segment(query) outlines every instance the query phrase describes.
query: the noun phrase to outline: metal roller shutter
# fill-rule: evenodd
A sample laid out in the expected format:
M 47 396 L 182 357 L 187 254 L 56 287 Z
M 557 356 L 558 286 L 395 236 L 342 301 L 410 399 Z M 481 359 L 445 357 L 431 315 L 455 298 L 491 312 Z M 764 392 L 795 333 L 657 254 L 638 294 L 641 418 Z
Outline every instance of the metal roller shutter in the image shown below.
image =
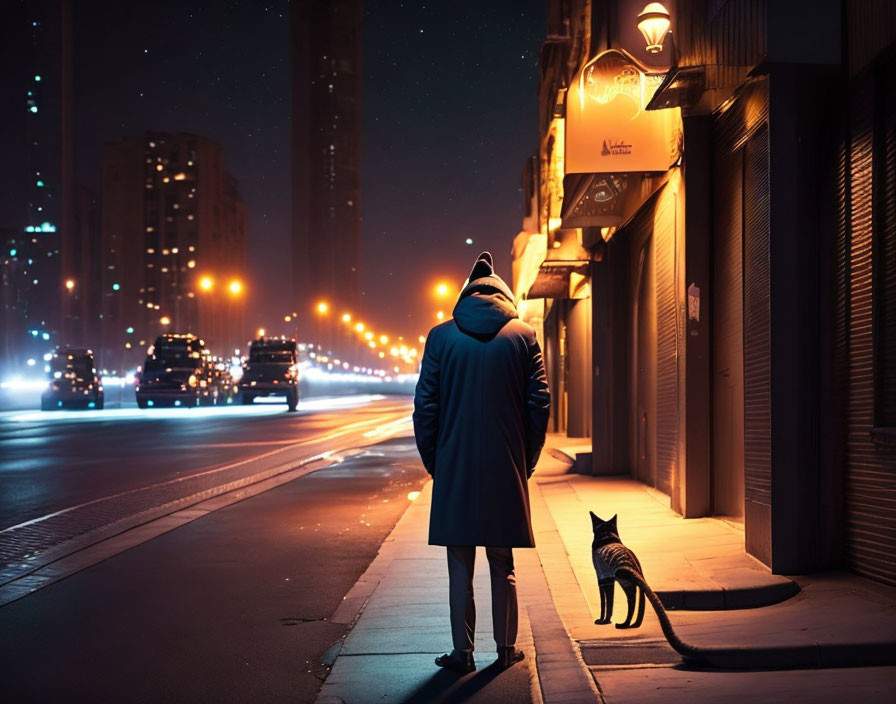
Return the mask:
M 885 304 L 885 300 L 874 300 L 887 288 L 889 266 L 880 266 L 877 273 L 885 278 L 875 283 L 875 225 L 878 229 L 878 256 L 885 254 L 890 246 L 884 225 L 888 198 L 886 190 L 896 187 L 880 178 L 888 173 L 886 125 L 893 123 L 883 99 L 884 90 L 879 91 L 877 128 L 879 132 L 875 140 L 875 77 L 869 75 L 854 81 L 850 103 L 848 178 L 843 196 L 849 205 L 848 230 L 841 233 L 848 259 L 848 277 L 846 286 L 848 398 L 846 402 L 845 563 L 857 573 L 891 584 L 896 584 L 896 525 L 893 518 L 896 505 L 896 455 L 891 447 L 875 444 L 870 431 L 875 423 L 875 364 L 881 365 L 877 388 L 883 391 L 887 358 L 876 354 L 876 334 L 885 343 L 887 329 L 875 330 L 875 305 Z M 890 402 L 879 401 L 882 416 Z M 882 206 L 875 217 L 875 200 Z M 875 199 L 876 188 L 884 191 Z M 879 152 L 875 158 L 875 141 Z
M 656 202 L 653 222 L 654 236 L 657 344 L 656 377 L 656 489 L 671 495 L 673 484 L 678 471 L 679 451 L 679 393 L 678 362 L 680 345 L 681 315 L 677 293 L 679 289 L 676 279 L 677 257 L 676 224 L 674 195 L 665 188 Z
M 771 356 L 770 344 L 769 179 L 769 143 L 767 126 L 763 126 L 746 142 L 744 158 L 744 426 L 744 487 L 745 501 L 771 506 L 771 410 L 770 406 Z
M 875 216 L 877 276 L 879 296 L 876 330 L 877 366 L 879 384 L 875 423 L 879 426 L 896 427 L 896 61 L 891 61 L 889 66 L 879 75 L 877 94 L 880 104 L 877 114 L 876 135 L 875 195 L 877 200 Z

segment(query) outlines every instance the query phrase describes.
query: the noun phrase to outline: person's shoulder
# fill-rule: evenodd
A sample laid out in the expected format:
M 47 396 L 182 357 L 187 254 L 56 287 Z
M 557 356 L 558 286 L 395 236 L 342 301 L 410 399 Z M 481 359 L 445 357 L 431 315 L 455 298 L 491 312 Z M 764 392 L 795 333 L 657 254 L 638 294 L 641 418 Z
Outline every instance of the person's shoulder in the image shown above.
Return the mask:
M 453 319 L 449 319 L 433 327 L 429 332 L 426 339 L 426 344 L 429 345 L 437 344 L 450 334 L 457 329 Z
M 524 338 L 529 345 L 534 344 L 537 340 L 537 336 L 533 327 L 524 321 L 518 318 L 515 318 L 507 323 L 504 328 L 505 332 Z

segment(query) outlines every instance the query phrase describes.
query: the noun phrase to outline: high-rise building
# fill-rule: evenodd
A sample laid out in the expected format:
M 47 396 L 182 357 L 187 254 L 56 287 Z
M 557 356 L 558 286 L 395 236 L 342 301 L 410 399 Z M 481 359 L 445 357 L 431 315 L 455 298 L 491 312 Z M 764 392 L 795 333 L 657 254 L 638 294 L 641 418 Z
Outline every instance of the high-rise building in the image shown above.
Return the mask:
M 54 346 L 68 344 L 95 346 L 98 321 L 96 198 L 76 184 L 72 110 L 71 0 L 37 0 L 11 4 L 4 18 L 11 31 L 5 35 L 0 54 L 3 65 L 10 67 L 0 82 L 0 100 L 12 108 L 5 114 L 2 127 L 10 139 L 0 186 L 0 210 L 3 226 L 13 233 L 5 236 L 3 314 L 0 318 L 4 366 L 17 370 L 28 360 L 37 360 Z
M 246 293 L 247 206 L 239 199 L 235 180 L 224 171 L 221 144 L 195 134 L 148 132 L 142 138 L 125 140 L 105 146 L 103 164 L 102 260 L 103 366 L 124 370 L 138 364 L 146 347 L 160 332 L 192 332 L 204 337 L 214 352 L 225 355 L 242 346 L 249 335 L 244 328 Z
M 292 188 L 293 192 L 293 280 L 296 305 L 308 311 L 318 297 L 355 307 L 360 298 L 361 44 L 362 0 L 300 0 L 292 5 L 293 100 Z

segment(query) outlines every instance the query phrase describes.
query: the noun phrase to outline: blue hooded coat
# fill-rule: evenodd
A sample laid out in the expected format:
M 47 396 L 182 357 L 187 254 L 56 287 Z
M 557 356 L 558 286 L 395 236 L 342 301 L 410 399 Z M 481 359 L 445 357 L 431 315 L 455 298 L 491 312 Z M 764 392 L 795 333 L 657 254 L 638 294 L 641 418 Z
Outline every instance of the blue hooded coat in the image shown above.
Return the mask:
M 550 405 L 550 397 L 540 348 L 533 328 L 519 320 L 510 289 L 494 272 L 490 254 L 480 255 L 454 309 L 453 318 L 433 328 L 427 337 L 416 394 L 413 418 L 416 441 L 425 468 L 434 478 L 429 544 L 504 547 L 534 547 L 527 484 L 544 444 Z

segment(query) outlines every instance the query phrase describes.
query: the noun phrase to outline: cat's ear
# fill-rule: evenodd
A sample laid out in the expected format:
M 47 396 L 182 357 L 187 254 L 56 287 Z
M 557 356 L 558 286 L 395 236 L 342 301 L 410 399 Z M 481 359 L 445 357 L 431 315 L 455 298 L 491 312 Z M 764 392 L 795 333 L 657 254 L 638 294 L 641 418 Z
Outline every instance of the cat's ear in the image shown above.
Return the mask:
M 616 527 L 617 523 L 617 515 L 619 514 L 614 514 L 612 518 L 607 521 L 608 523 L 612 524 L 614 528 Z
M 601 520 L 593 511 L 589 511 L 589 513 L 591 517 L 592 525 L 595 526 L 599 525 L 602 521 Z

